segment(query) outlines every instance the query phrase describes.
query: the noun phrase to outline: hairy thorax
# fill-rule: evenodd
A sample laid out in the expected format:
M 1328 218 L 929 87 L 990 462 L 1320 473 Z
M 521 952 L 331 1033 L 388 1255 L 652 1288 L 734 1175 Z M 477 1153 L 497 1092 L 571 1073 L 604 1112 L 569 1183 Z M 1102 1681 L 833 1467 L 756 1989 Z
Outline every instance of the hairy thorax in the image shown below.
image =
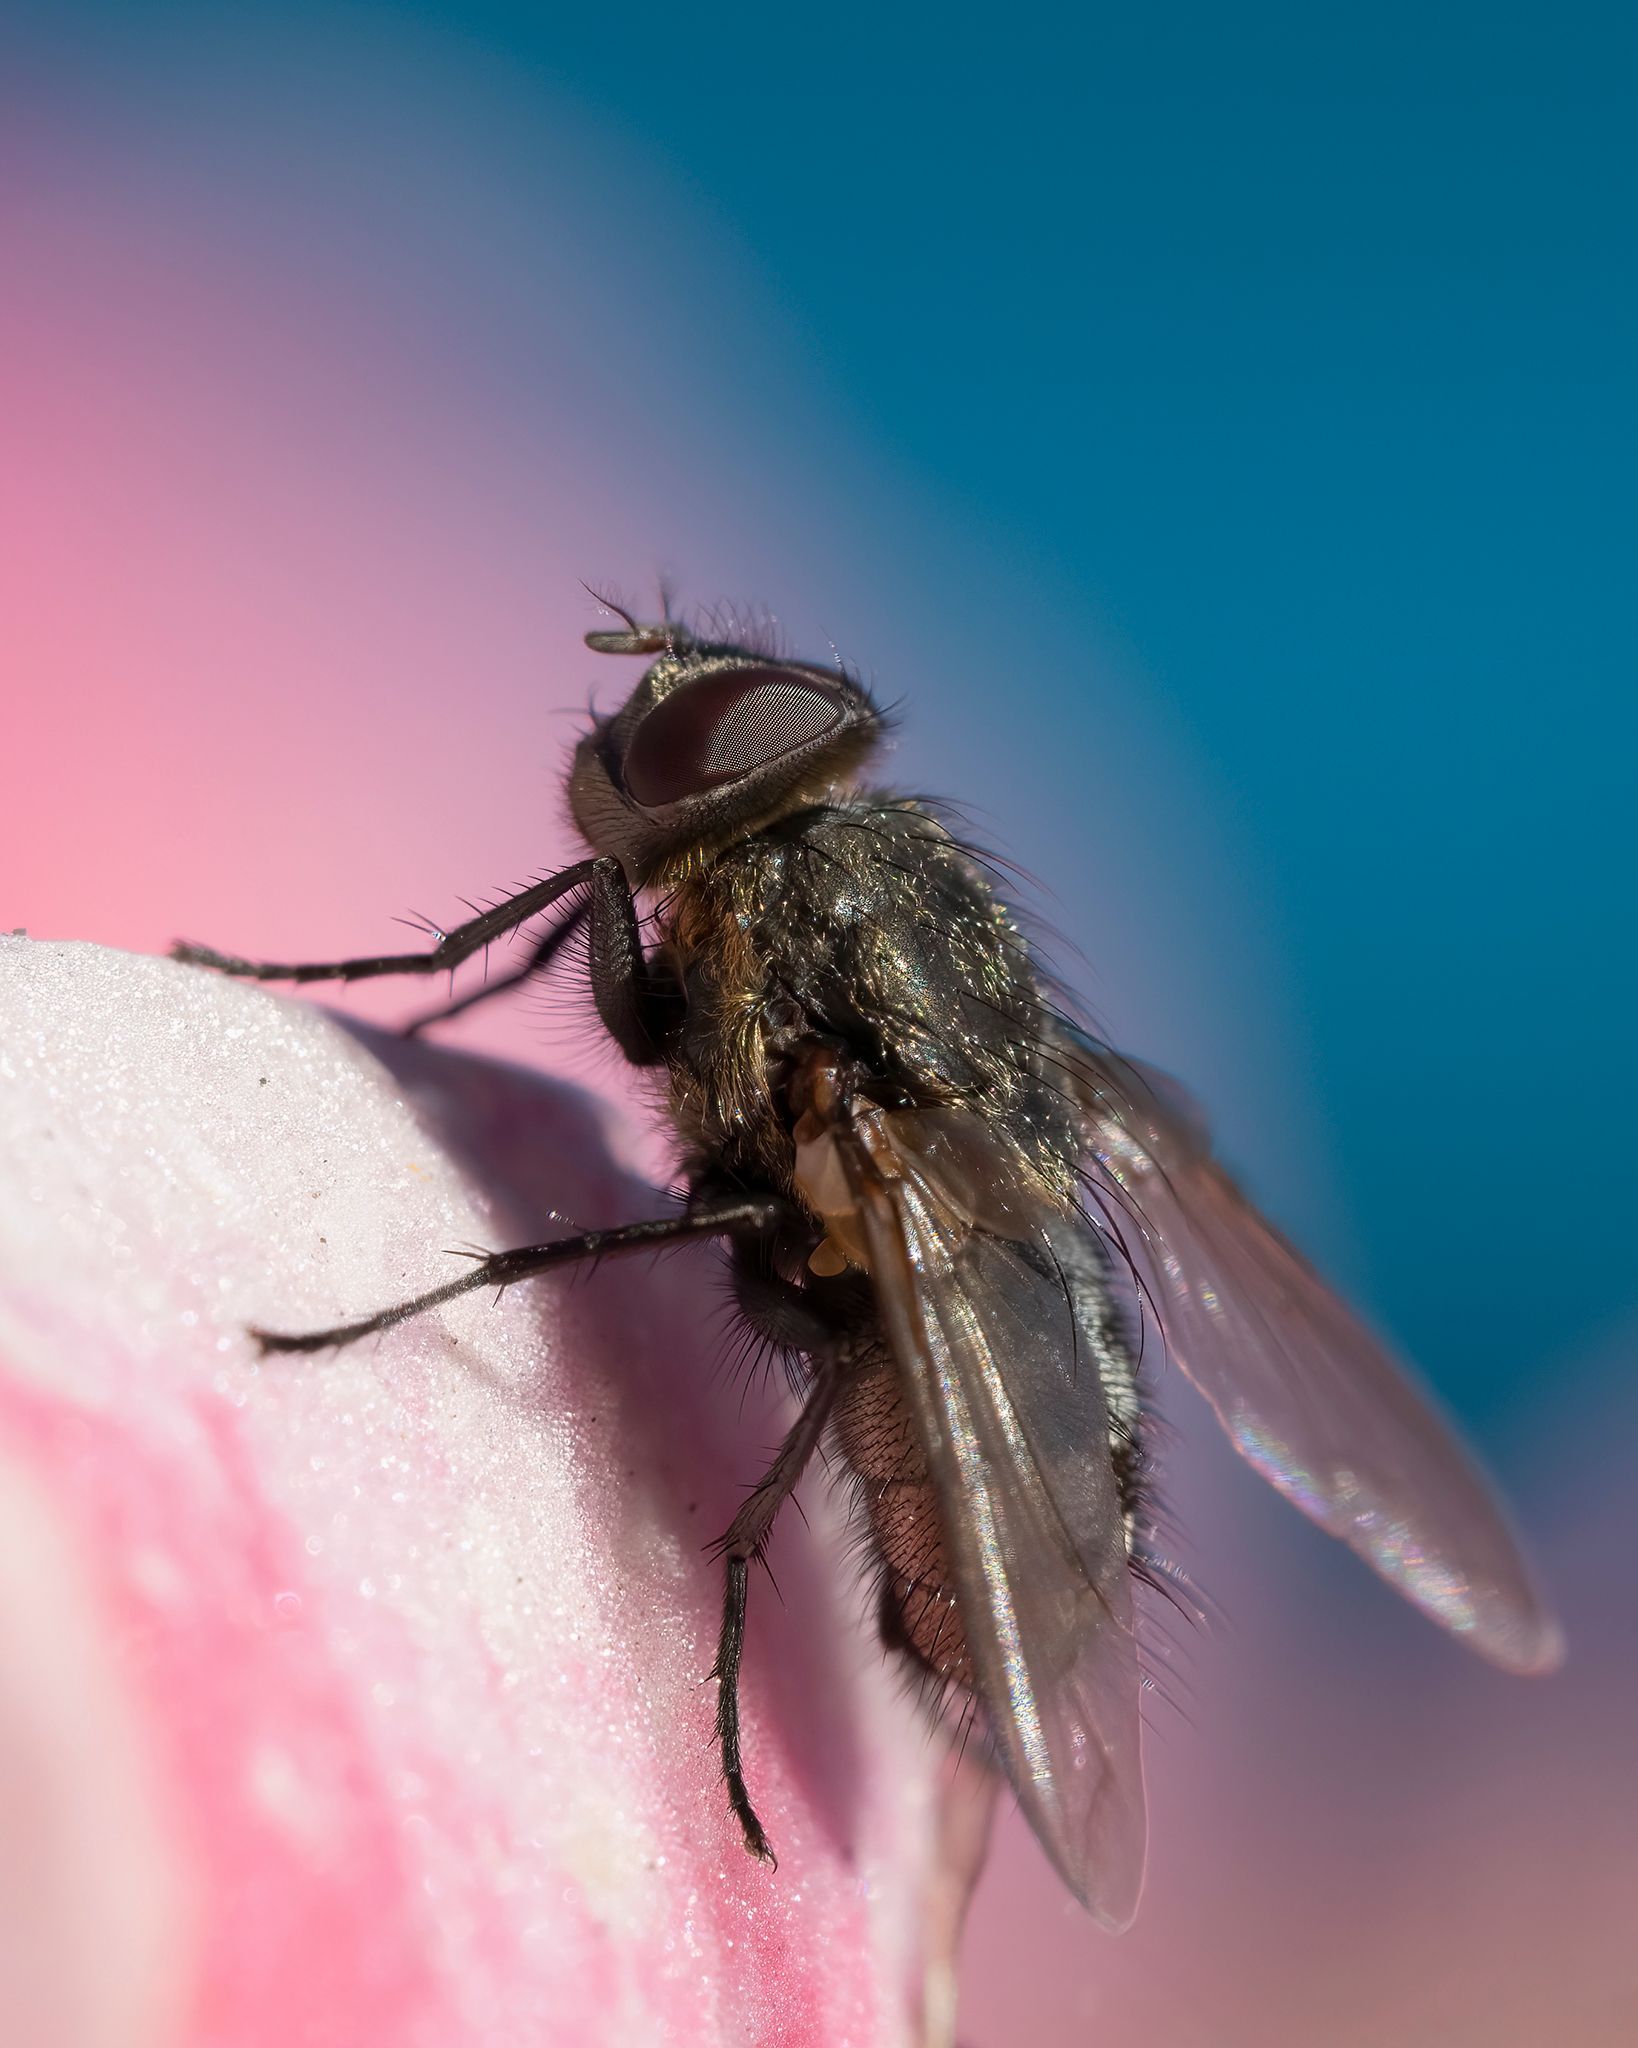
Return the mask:
M 1043 1069 L 1038 1041 L 1045 1007 L 1029 950 L 978 861 L 925 807 L 911 800 L 863 795 L 849 802 L 809 808 L 705 861 L 662 878 L 658 918 L 665 951 L 686 1002 L 686 1022 L 671 1062 L 673 1116 L 686 1147 L 792 1194 L 791 1114 L 784 1092 L 793 1053 L 814 1039 L 844 1048 L 890 1100 L 969 1103 L 1010 1126 L 1068 1187 L 1076 1139 Z

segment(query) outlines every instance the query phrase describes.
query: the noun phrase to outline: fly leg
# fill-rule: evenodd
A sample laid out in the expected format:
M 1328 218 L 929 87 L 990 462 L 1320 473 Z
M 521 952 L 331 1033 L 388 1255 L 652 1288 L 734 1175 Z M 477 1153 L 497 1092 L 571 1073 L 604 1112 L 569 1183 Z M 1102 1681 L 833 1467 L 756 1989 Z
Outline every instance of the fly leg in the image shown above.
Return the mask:
M 682 992 L 659 964 L 645 956 L 635 901 L 620 863 L 606 856 L 592 863 L 589 893 L 589 965 L 592 991 L 600 1020 L 631 1065 L 654 1066 L 662 1061 L 685 1012 Z
M 431 1025 L 448 1020 L 545 972 L 565 943 L 586 924 L 589 907 L 583 900 L 545 933 L 526 962 L 519 968 L 441 1007 L 424 1013 L 400 1027 L 402 1037 L 414 1037 Z
M 824 1430 L 841 1380 L 841 1348 L 834 1340 L 813 1359 L 813 1379 L 801 1412 L 784 1439 L 770 1469 L 751 1492 L 715 1549 L 725 1563 L 724 1601 L 717 1654 L 710 1674 L 718 1683 L 716 1729 L 730 1806 L 739 1822 L 748 1852 L 773 1866 L 777 1861 L 747 1791 L 742 1768 L 738 1682 L 743 1652 L 750 1563 L 761 1558 L 777 1512 L 796 1485 Z
M 644 1067 L 660 1062 L 682 1010 L 682 995 L 662 966 L 645 956 L 635 901 L 619 862 L 605 855 L 584 865 L 588 896 L 542 938 L 528 962 L 513 973 L 408 1024 L 403 1034 L 411 1037 L 428 1025 L 459 1014 L 491 996 L 505 992 L 546 969 L 564 942 L 584 925 L 589 927 L 588 958 L 593 995 L 602 1022 L 630 1063 Z
M 584 923 L 588 930 L 588 961 L 593 997 L 602 1023 L 630 1064 L 643 1067 L 661 1062 L 683 1013 L 683 996 L 663 964 L 645 955 L 635 900 L 620 863 L 606 855 L 583 865 L 587 898 L 543 937 L 530 960 L 519 970 L 435 1012 L 412 1021 L 405 1035 L 454 1015 L 545 970 L 564 941 Z
M 483 1287 L 504 1287 L 559 1266 L 624 1252 L 661 1248 L 697 1237 L 766 1232 L 789 1218 L 789 1205 L 777 1195 L 762 1193 L 718 1197 L 697 1201 L 677 1215 L 586 1232 L 547 1243 L 498 1252 L 476 1259 L 470 1269 L 455 1279 L 358 1320 L 311 1332 L 281 1333 L 252 1329 L 251 1334 L 263 1353 L 302 1353 L 342 1347 Z
M 257 962 L 184 941 L 173 944 L 170 957 L 239 978 L 302 983 L 326 980 L 351 981 L 393 974 L 427 974 L 454 967 L 495 940 L 529 921 L 578 886 L 588 885 L 589 953 L 592 988 L 600 1019 L 629 1061 L 642 1067 L 660 1063 L 682 1014 L 682 996 L 663 970 L 644 956 L 635 901 L 619 862 L 606 855 L 574 864 L 443 934 L 427 952 L 318 963 Z M 411 1034 L 439 1016 L 452 1015 L 542 969 L 577 919 L 573 914 L 547 934 L 524 970 L 437 1013 L 413 1021 Z
M 234 977 L 268 981 L 310 982 L 324 980 L 350 981 L 392 974 L 424 974 L 450 968 L 545 910 L 574 888 L 591 880 L 599 867 L 619 868 L 616 862 L 585 860 L 535 884 L 446 933 L 438 934 L 433 948 L 423 953 L 355 958 L 338 962 L 289 964 L 250 961 L 181 940 L 172 946 L 171 957 L 182 962 L 208 967 Z

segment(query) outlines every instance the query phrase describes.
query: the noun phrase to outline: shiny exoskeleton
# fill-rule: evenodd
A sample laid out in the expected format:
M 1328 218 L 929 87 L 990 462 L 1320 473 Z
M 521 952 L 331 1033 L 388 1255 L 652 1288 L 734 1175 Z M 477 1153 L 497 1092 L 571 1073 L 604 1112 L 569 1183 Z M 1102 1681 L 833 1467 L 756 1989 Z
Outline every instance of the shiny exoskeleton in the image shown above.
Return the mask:
M 881 1632 L 944 1695 L 968 1701 L 1047 1851 L 1075 1893 L 1111 1926 L 1131 1918 L 1145 1850 L 1132 1571 L 1147 1569 L 1146 1458 L 1137 1361 L 1149 1339 L 1178 1357 L 1252 1464 L 1434 1618 L 1505 1667 L 1542 1670 L 1559 1656 L 1557 1634 L 1484 1482 L 1379 1347 L 1216 1166 L 1199 1123 L 1175 1085 L 1098 1045 L 1070 1020 L 988 865 L 929 805 L 856 786 L 882 722 L 865 689 L 849 675 L 629 620 L 587 638 L 598 651 L 651 657 L 631 697 L 580 740 L 568 782 L 572 811 L 590 856 L 444 935 L 425 953 L 299 965 L 247 962 L 188 945 L 178 955 L 239 975 L 303 981 L 446 969 L 548 911 L 554 916 L 517 971 L 437 1013 L 444 1017 L 544 970 L 582 927 L 602 1025 L 634 1065 L 666 1069 L 688 1191 L 677 1215 L 489 1255 L 443 1286 L 330 1330 L 256 1336 L 267 1349 L 303 1352 L 349 1342 L 471 1291 L 581 1260 L 708 1235 L 727 1241 L 736 1301 L 749 1326 L 790 1358 L 802 1406 L 773 1463 L 720 1541 L 725 1601 L 715 1670 L 723 1773 L 748 1848 L 772 1859 L 741 1768 L 738 1686 L 750 1566 L 813 1452 L 828 1438 L 845 1461 L 878 1577 Z

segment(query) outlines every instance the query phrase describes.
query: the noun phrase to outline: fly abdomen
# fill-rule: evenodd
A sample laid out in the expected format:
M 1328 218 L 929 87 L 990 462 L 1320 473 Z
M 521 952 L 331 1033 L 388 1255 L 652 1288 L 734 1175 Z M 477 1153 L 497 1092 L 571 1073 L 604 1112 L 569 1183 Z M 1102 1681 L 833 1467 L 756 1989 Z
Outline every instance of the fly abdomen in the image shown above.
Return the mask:
M 880 1628 L 885 1643 L 910 1655 L 940 1688 L 972 1686 L 973 1671 L 949 1563 L 936 1493 L 908 1410 L 901 1395 L 897 1368 L 884 1344 L 869 1350 L 850 1374 L 838 1397 L 834 1425 L 837 1442 L 856 1480 L 856 1498 L 881 1565 Z

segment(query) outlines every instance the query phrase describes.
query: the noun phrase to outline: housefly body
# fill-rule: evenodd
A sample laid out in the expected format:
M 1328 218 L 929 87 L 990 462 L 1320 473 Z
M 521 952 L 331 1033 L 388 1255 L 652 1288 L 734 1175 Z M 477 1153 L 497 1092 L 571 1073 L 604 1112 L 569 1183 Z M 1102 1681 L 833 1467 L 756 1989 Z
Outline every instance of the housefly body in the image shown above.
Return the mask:
M 587 635 L 594 651 L 649 658 L 631 695 L 578 742 L 568 796 L 589 856 L 450 931 L 424 953 L 297 965 L 251 962 L 184 944 L 177 957 L 245 977 L 302 982 L 448 969 L 550 912 L 520 968 L 440 1015 L 540 973 L 582 927 L 597 1015 L 629 1062 L 664 1070 L 689 1190 L 677 1214 L 490 1255 L 432 1290 L 327 1330 L 257 1336 L 268 1351 L 308 1352 L 352 1342 L 485 1286 L 697 1236 L 725 1241 L 737 1307 L 752 1330 L 796 1360 L 802 1405 L 771 1466 L 723 1535 L 717 1722 L 727 1795 L 749 1851 L 772 1858 L 742 1767 L 737 1685 L 751 1566 L 814 1451 L 828 1443 L 848 1469 L 877 1582 L 881 1635 L 942 1696 L 967 1704 L 1063 1881 L 1106 1926 L 1125 1926 L 1136 1905 L 1146 1850 L 1133 1577 L 1152 1570 L 1148 1435 L 1137 1361 L 1151 1346 L 1180 1363 L 1256 1470 L 1434 1620 L 1503 1668 L 1533 1673 L 1559 1660 L 1560 1639 L 1486 1482 L 1378 1344 L 1215 1163 L 1198 1117 L 1176 1086 L 1073 1024 L 985 863 L 933 805 L 857 785 L 883 720 L 854 678 L 621 615 L 622 627 Z

